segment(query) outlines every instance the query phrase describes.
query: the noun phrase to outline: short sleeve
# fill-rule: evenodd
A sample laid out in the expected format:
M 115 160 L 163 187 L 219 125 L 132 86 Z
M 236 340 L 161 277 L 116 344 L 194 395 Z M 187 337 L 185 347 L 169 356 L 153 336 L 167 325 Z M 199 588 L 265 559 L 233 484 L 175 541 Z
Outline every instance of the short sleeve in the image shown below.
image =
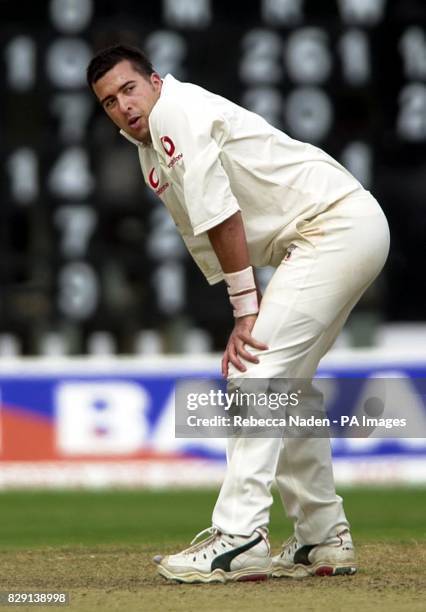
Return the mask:
M 184 104 L 182 100 L 161 99 L 153 115 L 151 126 L 154 147 L 163 155 L 174 151 L 169 163 L 174 165 L 174 160 L 179 160 L 179 164 L 176 168 L 176 178 L 181 182 L 184 198 L 184 204 L 195 236 L 207 231 L 240 210 L 239 204 L 232 192 L 228 177 L 220 161 L 221 145 L 227 134 L 227 122 L 212 110 L 195 97 Z

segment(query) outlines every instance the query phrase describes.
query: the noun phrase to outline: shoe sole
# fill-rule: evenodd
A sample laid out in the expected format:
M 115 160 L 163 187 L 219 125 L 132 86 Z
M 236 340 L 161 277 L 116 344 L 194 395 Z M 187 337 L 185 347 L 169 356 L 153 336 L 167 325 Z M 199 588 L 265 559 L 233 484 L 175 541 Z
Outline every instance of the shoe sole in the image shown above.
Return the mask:
M 228 582 L 245 581 L 263 581 L 268 579 L 271 574 L 271 569 L 247 568 L 232 572 L 226 572 L 220 569 L 217 569 L 210 573 L 205 573 L 194 571 L 182 573 L 174 573 L 164 566 L 160 564 L 157 568 L 159 574 L 166 579 L 180 583 L 220 583 L 224 584 Z
M 305 566 L 301 564 L 296 565 L 290 569 L 279 567 L 272 570 L 272 577 L 275 578 L 285 577 L 298 579 L 308 577 L 317 576 L 321 577 L 326 576 L 349 575 L 354 575 L 357 571 L 357 567 L 355 564 L 341 565 L 335 565 L 322 562 L 309 566 Z

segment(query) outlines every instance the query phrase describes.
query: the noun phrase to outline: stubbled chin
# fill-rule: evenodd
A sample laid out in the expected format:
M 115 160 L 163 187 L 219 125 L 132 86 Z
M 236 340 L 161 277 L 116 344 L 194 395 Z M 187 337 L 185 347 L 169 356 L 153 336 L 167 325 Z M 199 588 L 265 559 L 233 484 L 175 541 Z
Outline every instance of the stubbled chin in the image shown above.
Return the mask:
M 145 145 L 149 145 L 152 144 L 151 133 L 147 130 L 132 130 L 127 127 L 126 132 L 131 136 Z
M 147 133 L 142 135 L 138 137 L 138 141 L 139 139 L 144 145 L 148 145 L 152 144 L 152 141 L 150 133 L 149 132 Z

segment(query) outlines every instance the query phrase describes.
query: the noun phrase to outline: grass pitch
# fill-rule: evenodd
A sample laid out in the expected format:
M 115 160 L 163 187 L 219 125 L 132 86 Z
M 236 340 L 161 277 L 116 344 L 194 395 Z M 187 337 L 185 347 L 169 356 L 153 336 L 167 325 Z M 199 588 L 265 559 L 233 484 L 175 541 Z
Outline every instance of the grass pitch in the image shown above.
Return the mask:
M 134 610 L 173 612 L 202 610 L 206 612 L 244 610 L 248 612 L 264 610 L 351 612 L 357 610 L 381 612 L 422 611 L 426 609 L 426 489 L 352 489 L 342 492 L 359 556 L 360 572 L 354 577 L 315 578 L 296 581 L 281 579 L 258 583 L 240 583 L 224 585 L 180 585 L 168 583 L 157 575 L 151 559 L 154 554 L 172 552 L 187 546 L 194 535 L 209 524 L 216 491 L 191 491 L 33 492 L 0 493 L 0 591 L 69 591 L 71 598 L 71 606 L 49 608 L 87 611 Z M 284 515 L 280 502 L 276 498 L 271 517 L 271 541 L 275 552 L 292 530 Z

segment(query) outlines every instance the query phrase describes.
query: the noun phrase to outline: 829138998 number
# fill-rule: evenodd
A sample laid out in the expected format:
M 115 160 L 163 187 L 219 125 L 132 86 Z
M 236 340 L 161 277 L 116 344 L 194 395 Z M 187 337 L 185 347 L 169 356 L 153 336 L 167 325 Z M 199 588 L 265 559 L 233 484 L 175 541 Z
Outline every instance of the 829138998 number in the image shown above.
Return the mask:
M 34 592 L 0 592 L 0 605 L 26 605 L 30 604 L 37 605 L 63 605 L 69 604 L 70 599 L 68 593 L 60 592 Z

